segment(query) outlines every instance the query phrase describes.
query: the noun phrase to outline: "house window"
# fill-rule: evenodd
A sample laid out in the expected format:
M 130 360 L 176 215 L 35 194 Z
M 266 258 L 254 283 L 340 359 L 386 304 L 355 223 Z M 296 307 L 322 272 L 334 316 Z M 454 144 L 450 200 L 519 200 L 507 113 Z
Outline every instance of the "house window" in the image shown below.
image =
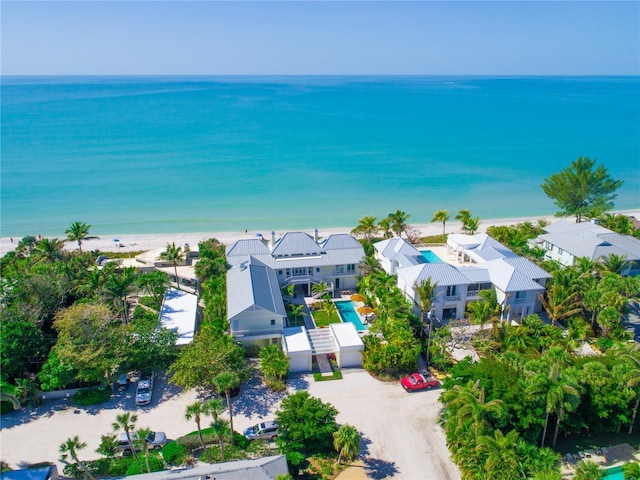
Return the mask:
M 280 275 L 281 276 L 283 272 L 284 271 L 280 270 L 278 271 L 278 275 Z
M 457 294 L 457 285 L 450 285 L 452 286 L 447 286 L 447 291 L 446 296 L 456 296 Z
M 522 299 L 526 298 L 527 294 L 527 292 L 525 291 L 517 291 L 516 294 L 515 298 L 518 299 Z
M 336 273 L 343 273 L 344 269 L 344 265 L 336 265 L 335 269 L 336 271 Z
M 320 268 L 316 268 L 316 273 L 320 273 Z
M 355 270 L 355 264 L 351 264 L 347 265 L 347 272 L 353 273 Z
M 562 249 L 558 248 L 558 251 L 559 255 L 563 255 L 563 253 L 564 253 Z
M 270 322 L 271 326 L 275 326 L 276 322 L 276 320 L 275 319 L 271 319 Z

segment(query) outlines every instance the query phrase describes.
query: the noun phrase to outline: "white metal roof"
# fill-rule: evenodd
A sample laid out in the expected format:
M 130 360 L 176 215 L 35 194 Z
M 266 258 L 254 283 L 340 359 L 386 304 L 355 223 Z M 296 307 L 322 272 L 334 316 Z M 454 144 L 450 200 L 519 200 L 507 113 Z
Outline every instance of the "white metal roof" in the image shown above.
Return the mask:
M 269 248 L 265 242 L 258 238 L 254 238 L 250 239 L 241 239 L 234 242 L 226 248 L 226 254 L 230 264 L 236 264 L 230 261 L 229 257 L 236 257 L 240 256 L 245 257 L 249 255 L 267 254 L 270 252 Z
M 374 243 L 374 248 L 383 256 L 389 260 L 397 262 L 399 268 L 406 268 L 411 266 L 423 264 L 424 263 L 424 259 L 420 251 L 416 249 L 413 245 L 403 238 L 397 237 Z
M 198 297 L 185 291 L 169 288 L 165 293 L 160 312 L 160 320 L 162 327 L 178 332 L 178 338 L 175 344 L 180 345 L 191 343 L 193 340 L 195 325 L 197 314 Z
M 271 253 L 273 257 L 321 255 L 322 249 L 309 234 L 302 232 L 287 232 L 275 242 L 271 249 Z
M 409 285 L 420 285 L 430 278 L 432 283 L 437 282 L 438 286 L 465 285 L 471 283 L 469 279 L 464 275 L 454 266 L 444 262 L 428 263 L 397 270 L 398 276 L 404 279 L 405 283 Z
M 306 328 L 301 326 L 296 327 L 288 327 L 283 329 L 283 345 L 286 353 L 289 354 L 312 354 L 312 348 L 308 338 Z
M 280 316 L 286 316 L 286 312 L 280 289 L 275 272 L 272 269 L 252 260 L 241 263 L 227 272 L 227 316 L 231 318 L 246 310 L 255 310 L 262 309 Z
M 543 234 L 539 238 L 569 253 L 575 257 L 585 257 L 594 260 L 614 254 L 626 257 L 627 260 L 640 260 L 640 240 L 626 235 L 620 235 L 600 226 L 587 222 L 575 224 L 562 220 L 545 227 L 547 234 Z
M 327 238 L 320 242 L 320 244 L 325 251 L 336 250 L 357 249 L 361 249 L 362 246 L 358 240 L 351 235 L 344 233 L 338 234 L 330 234 Z
M 487 268 L 492 282 L 497 288 L 506 293 L 512 292 L 533 290 L 538 291 L 544 291 L 544 287 L 534 281 L 521 271 L 517 270 L 516 266 L 509 264 L 503 258 L 483 263 L 482 267 Z
M 344 322 L 340 323 L 333 323 L 329 325 L 329 327 L 336 343 L 340 349 L 359 350 L 364 350 L 364 344 L 357 332 L 355 325 L 350 322 Z

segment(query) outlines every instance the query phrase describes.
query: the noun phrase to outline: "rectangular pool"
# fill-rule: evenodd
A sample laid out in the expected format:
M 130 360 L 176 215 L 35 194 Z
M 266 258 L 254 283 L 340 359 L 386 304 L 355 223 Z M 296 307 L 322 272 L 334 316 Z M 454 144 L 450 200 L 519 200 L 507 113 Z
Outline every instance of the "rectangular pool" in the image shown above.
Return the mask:
M 419 250 L 424 260 L 424 263 L 441 263 L 442 261 L 437 255 L 430 250 L 426 249 L 427 250 Z
M 344 322 L 350 322 L 354 324 L 357 331 L 365 331 L 368 327 L 361 322 L 360 318 L 355 309 L 356 304 L 352 301 L 348 300 L 346 301 L 336 301 L 334 302 L 340 316 Z
M 624 480 L 624 474 L 621 466 L 617 466 L 619 467 L 607 468 L 606 471 L 606 475 L 603 480 Z

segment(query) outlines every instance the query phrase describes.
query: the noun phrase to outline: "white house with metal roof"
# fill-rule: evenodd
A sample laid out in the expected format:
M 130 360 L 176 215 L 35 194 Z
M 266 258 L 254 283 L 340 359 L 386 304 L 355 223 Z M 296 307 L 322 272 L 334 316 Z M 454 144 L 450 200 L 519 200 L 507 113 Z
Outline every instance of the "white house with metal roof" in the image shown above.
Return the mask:
M 270 243 L 258 238 L 237 240 L 228 247 L 226 253 L 228 263 L 234 267 L 251 256 L 275 271 L 280 287 L 283 288 L 291 284 L 300 286 L 306 296 L 310 295 L 312 284 L 327 283 L 335 291 L 346 289 L 355 289 L 359 263 L 365 256 L 364 251 L 358 240 L 348 234 L 333 234 L 319 242 L 316 229 L 315 238 L 304 232 L 289 232 L 276 239 L 274 231 Z
M 549 274 L 528 260 L 518 256 L 505 246 L 485 234 L 469 235 L 455 234 L 449 236 L 448 246 L 450 254 L 456 255 L 456 263 L 428 263 L 417 249 L 403 239 L 398 238 L 376 244 L 376 255 L 387 273 L 396 274 L 398 286 L 413 303 L 416 314 L 420 314 L 420 301 L 415 288 L 428 280 L 437 284 L 432 302 L 433 312 L 436 318 L 447 320 L 463 318 L 468 303 L 479 299 L 479 295 L 482 290 L 495 289 L 498 301 L 505 310 L 507 317 L 527 315 L 542 310 L 538 294 L 544 292 L 547 279 L 552 278 Z
M 536 238 L 532 243 L 544 249 L 546 258 L 560 263 L 566 266 L 570 266 L 574 264 L 577 258 L 585 257 L 593 261 L 600 261 L 612 254 L 625 257 L 627 264 L 621 275 L 640 275 L 640 240 L 630 236 L 618 234 L 599 225 L 588 222 L 577 223 L 560 220 L 545 227 L 546 233 Z
M 261 238 L 241 239 L 229 245 L 226 251 L 227 261 L 232 267 L 227 273 L 227 313 L 231 334 L 247 346 L 258 346 L 281 341 L 284 329 L 287 325 L 287 316 L 282 296 L 281 289 L 289 285 L 294 285 L 310 296 L 312 284 L 326 283 L 335 291 L 356 288 L 356 278 L 359 273 L 358 264 L 365 256 L 363 248 L 355 238 L 347 234 L 333 234 L 319 242 L 316 229 L 314 237 L 303 232 L 289 232 L 276 239 L 274 231 L 270 244 Z M 290 341 L 299 346 L 298 336 L 293 335 Z
M 274 270 L 252 257 L 250 257 L 227 272 L 227 314 L 231 335 L 240 341 L 246 346 L 262 346 L 271 343 L 279 343 L 286 323 L 287 316 L 279 285 Z

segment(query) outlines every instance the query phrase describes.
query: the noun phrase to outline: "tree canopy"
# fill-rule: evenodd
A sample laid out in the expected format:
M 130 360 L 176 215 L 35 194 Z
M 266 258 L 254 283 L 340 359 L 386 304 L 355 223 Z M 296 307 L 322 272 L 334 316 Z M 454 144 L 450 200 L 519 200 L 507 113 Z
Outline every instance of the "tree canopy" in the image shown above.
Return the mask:
M 585 216 L 594 218 L 613 208 L 613 201 L 617 195 L 616 190 L 623 184 L 623 180 L 613 180 L 603 165 L 596 166 L 596 161 L 585 157 L 580 157 L 567 168 L 546 178 L 541 186 L 545 194 L 552 199 L 559 209 L 558 216 L 566 216 L 575 215 L 577 223 Z

